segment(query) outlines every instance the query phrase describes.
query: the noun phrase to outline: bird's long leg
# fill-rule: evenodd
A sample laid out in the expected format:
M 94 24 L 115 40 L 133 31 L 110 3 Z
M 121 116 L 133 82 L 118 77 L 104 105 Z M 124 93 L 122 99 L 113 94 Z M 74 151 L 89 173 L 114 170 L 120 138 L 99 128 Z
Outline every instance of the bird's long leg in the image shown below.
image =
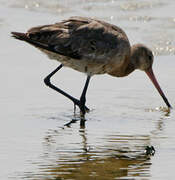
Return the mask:
M 82 106 L 80 101 L 67 93 L 62 90 L 54 85 L 50 82 L 50 78 L 59 70 L 64 66 L 62 64 L 60 65 L 53 71 L 44 79 L 44 83 L 51 88 L 63 95 L 69 99 L 75 104 L 73 105 L 76 105 L 80 107 Z M 85 107 L 85 111 L 89 111 L 89 110 L 85 105 L 84 109 Z
M 82 115 L 84 116 L 86 112 L 86 106 L 85 108 L 86 98 L 86 94 L 89 83 L 91 76 L 88 75 L 86 81 L 83 91 L 80 98 L 80 107 L 79 105 Z

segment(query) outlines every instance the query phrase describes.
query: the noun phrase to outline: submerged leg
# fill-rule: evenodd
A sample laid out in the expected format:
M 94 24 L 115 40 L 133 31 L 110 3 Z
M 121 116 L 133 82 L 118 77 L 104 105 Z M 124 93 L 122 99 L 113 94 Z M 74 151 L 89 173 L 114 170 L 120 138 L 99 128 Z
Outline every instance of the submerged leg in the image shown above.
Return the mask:
M 51 88 L 63 95 L 69 99 L 75 104 L 73 105 L 76 105 L 80 107 L 82 106 L 81 103 L 81 101 L 80 101 L 67 93 L 57 87 L 50 82 L 50 78 L 59 70 L 64 66 L 62 64 L 60 65 L 53 71 L 44 79 L 44 83 Z M 85 111 L 89 111 L 89 110 L 85 105 L 84 109 L 85 107 Z M 81 108 L 80 109 L 81 111 Z
M 86 114 L 86 109 L 85 105 L 86 101 L 86 94 L 89 83 L 91 76 L 88 75 L 87 78 L 83 91 L 80 98 L 80 106 L 79 106 L 82 114 L 84 117 L 85 112 Z

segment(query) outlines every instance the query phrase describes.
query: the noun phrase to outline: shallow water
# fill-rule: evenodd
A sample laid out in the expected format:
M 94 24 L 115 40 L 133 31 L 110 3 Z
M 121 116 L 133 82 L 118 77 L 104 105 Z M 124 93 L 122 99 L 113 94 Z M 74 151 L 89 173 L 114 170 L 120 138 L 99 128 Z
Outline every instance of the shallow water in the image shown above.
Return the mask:
M 163 101 L 143 72 L 136 71 L 126 78 L 115 78 L 105 75 L 92 77 L 87 96 L 87 104 L 92 111 L 86 115 L 87 122 L 84 128 L 79 125 L 79 115 L 78 108 L 75 117 L 73 111 L 73 104 L 63 97 L 45 86 L 43 82 L 44 77 L 59 64 L 55 61 L 49 61 L 47 57 L 29 45 L 10 38 L 10 31 L 25 31 L 32 26 L 56 22 L 73 15 L 90 16 L 99 18 L 120 26 L 126 31 L 131 43 L 141 42 L 152 48 L 156 56 L 153 69 L 158 80 L 173 107 L 175 107 L 175 94 L 174 90 L 175 64 L 174 58 L 175 50 L 175 13 L 174 8 L 175 4 L 173 0 L 163 1 L 158 0 L 138 1 L 126 1 L 105 0 L 101 1 L 83 0 L 50 1 L 42 0 L 33 1 L 25 0 L 14 0 L 8 1 L 0 0 L 0 23 L 1 45 L 0 58 L 1 56 L 0 77 L 1 86 L 0 103 L 1 112 L 0 119 L 0 179 L 120 179 L 154 179 L 162 180 L 174 178 L 175 155 L 175 123 L 174 119 L 175 111 L 167 112 Z M 86 76 L 68 68 L 64 68 L 54 76 L 53 82 L 76 97 L 80 96 Z M 155 155 L 150 157 L 145 155 L 145 147 L 153 145 L 156 150 Z M 72 119 L 77 121 L 65 127 Z

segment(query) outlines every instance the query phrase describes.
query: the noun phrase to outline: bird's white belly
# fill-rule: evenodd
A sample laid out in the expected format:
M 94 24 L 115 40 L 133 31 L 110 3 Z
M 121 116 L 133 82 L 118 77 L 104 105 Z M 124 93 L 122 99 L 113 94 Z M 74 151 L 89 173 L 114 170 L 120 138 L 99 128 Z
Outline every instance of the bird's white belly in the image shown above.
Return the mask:
M 45 50 L 42 49 L 43 52 L 51 59 L 57 60 L 65 66 L 69 67 L 80 72 L 86 73 L 91 75 L 98 74 L 104 74 L 110 71 L 111 70 L 111 66 L 109 62 L 107 61 L 99 61 L 87 59 L 73 59 L 69 57 L 64 56 Z

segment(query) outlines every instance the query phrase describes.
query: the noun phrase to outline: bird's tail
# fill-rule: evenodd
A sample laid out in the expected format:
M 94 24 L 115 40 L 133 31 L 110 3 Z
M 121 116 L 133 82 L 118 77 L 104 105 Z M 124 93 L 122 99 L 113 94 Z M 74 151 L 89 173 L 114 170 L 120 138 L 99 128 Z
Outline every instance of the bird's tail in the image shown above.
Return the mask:
M 11 32 L 13 38 L 14 37 L 16 39 L 21 40 L 27 42 L 32 45 L 37 46 L 35 47 L 39 46 L 40 43 L 36 41 L 35 41 L 28 36 L 27 33 L 15 32 Z
M 24 41 L 34 46 L 42 51 L 46 52 L 47 51 L 58 54 L 65 56 L 68 56 L 75 59 L 81 59 L 81 56 L 76 54 L 75 55 L 73 51 L 72 55 L 71 52 L 69 55 L 66 51 L 66 53 L 58 50 L 59 49 L 55 49 L 55 46 L 51 44 L 47 43 L 44 43 L 40 41 L 35 38 L 31 38 L 33 37 L 31 35 L 33 34 L 27 33 L 15 32 L 11 32 L 13 38 L 14 37 L 16 39 Z
M 30 38 L 27 33 L 15 32 L 11 32 L 13 38 L 14 37 L 16 39 L 24 41 L 36 47 L 37 48 L 41 49 L 39 50 L 45 49 L 43 50 L 51 51 L 57 53 L 57 52 L 46 44 L 44 44 Z
M 17 39 L 27 41 L 29 39 L 26 34 L 26 33 L 15 32 L 11 32 L 12 36 L 13 37 Z

